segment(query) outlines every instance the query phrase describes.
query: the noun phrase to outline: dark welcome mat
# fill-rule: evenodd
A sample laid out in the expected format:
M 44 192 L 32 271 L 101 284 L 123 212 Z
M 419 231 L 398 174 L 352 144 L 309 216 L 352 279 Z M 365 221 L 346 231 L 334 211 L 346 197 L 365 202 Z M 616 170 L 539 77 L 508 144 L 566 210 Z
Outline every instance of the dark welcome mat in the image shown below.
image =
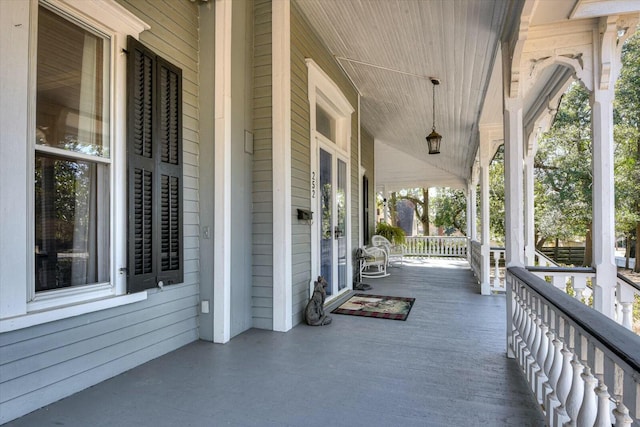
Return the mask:
M 348 300 L 331 312 L 333 313 L 360 316 L 381 318 L 397 320 L 406 320 L 416 298 L 373 295 L 367 294 L 355 294 Z

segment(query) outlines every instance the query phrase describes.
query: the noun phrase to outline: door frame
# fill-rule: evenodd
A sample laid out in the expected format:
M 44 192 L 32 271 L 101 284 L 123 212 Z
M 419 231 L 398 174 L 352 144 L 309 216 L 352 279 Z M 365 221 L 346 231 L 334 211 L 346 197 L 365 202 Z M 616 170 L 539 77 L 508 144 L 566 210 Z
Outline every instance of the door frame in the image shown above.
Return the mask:
M 314 212 L 314 223 L 311 228 L 311 276 L 309 286 L 309 296 L 313 291 L 314 283 L 320 273 L 320 257 L 319 248 L 320 244 L 319 211 L 318 183 L 319 179 L 319 155 L 320 141 L 333 147 L 346 163 L 347 167 L 346 198 L 347 219 L 346 224 L 347 254 L 347 285 L 344 289 L 352 289 L 353 271 L 351 259 L 351 238 L 352 234 L 351 207 L 351 136 L 352 132 L 351 116 L 355 110 L 339 88 L 333 81 L 317 64 L 313 59 L 307 58 L 306 63 L 308 70 L 308 90 L 310 121 L 310 202 L 311 208 Z M 331 141 L 318 132 L 316 128 L 316 109 L 319 105 L 335 122 L 335 131 L 336 141 Z M 335 299 L 337 295 L 333 294 L 329 300 Z

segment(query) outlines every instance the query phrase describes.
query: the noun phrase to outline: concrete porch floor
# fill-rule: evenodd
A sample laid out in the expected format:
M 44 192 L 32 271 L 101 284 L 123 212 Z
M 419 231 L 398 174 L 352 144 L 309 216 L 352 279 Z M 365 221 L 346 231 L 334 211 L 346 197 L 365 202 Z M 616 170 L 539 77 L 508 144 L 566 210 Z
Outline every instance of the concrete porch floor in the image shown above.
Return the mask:
M 333 324 L 322 327 L 298 326 L 286 334 L 253 329 L 236 337 L 226 345 L 196 342 L 7 424 L 11 426 L 217 426 L 222 425 L 247 426 L 543 426 L 543 417 L 514 361 L 505 357 L 505 295 L 482 296 L 466 261 L 443 260 L 410 260 L 402 266 L 391 268 L 389 278 L 366 280 L 374 288 L 366 293 L 415 297 L 416 301 L 406 322 L 332 314 Z

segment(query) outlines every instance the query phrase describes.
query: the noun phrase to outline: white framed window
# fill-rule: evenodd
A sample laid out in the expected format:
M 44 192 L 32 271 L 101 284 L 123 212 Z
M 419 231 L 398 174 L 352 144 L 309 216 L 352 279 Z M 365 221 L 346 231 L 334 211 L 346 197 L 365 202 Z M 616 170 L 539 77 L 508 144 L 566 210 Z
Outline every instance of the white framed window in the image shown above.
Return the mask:
M 124 266 L 126 222 L 126 183 L 116 178 L 126 174 L 124 155 L 126 151 L 124 128 L 126 60 L 124 56 L 126 37 L 149 27 L 115 2 L 86 2 L 75 0 L 41 0 L 37 6 L 35 47 L 36 55 L 35 77 L 31 90 L 35 92 L 34 125 L 33 215 L 34 275 L 28 294 L 27 312 L 36 311 L 125 293 Z
M 28 60 L 21 49 L 3 44 L 3 53 L 15 59 L 6 61 L 12 69 L 6 73 L 29 101 L 9 113 L 3 103 L 2 119 L 10 115 L 27 124 L 27 130 L 22 134 L 17 127 L 9 130 L 12 157 L 2 159 L 2 166 L 23 160 L 21 146 L 26 148 L 27 168 L 25 172 L 27 195 L 15 191 L 2 191 L 3 203 L 15 203 L 13 214 L 26 216 L 27 231 L 12 231 L 13 238 L 23 235 L 26 245 L 26 261 L 19 263 L 27 272 L 5 273 L 0 284 L 3 300 L 0 306 L 0 331 L 15 329 L 143 299 L 144 295 L 126 296 L 126 195 L 126 56 L 127 36 L 136 37 L 149 26 L 113 0 L 92 1 L 76 0 L 33 0 L 29 2 L 7 2 L 2 4 L 2 12 L 26 18 L 20 25 L 29 29 L 13 42 L 29 48 Z M 12 248 L 4 243 L 0 248 L 4 257 Z
M 46 305 L 39 302 L 77 294 L 80 287 L 85 287 L 84 291 L 115 290 L 111 280 L 110 234 L 113 229 L 110 213 L 113 193 L 111 175 L 112 166 L 110 120 L 111 50 L 109 36 L 64 16 L 60 12 L 44 3 L 38 6 L 37 33 L 37 52 L 34 165 L 34 229 L 35 277 L 31 295 L 36 307 Z

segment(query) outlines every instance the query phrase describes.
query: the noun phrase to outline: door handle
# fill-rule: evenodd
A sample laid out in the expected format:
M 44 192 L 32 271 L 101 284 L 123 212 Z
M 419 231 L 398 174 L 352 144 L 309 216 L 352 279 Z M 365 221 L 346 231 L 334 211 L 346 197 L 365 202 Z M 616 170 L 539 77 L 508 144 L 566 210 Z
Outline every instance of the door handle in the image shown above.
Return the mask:
M 342 237 L 342 230 L 337 226 L 335 226 L 334 229 L 334 238 L 337 239 L 341 237 Z

